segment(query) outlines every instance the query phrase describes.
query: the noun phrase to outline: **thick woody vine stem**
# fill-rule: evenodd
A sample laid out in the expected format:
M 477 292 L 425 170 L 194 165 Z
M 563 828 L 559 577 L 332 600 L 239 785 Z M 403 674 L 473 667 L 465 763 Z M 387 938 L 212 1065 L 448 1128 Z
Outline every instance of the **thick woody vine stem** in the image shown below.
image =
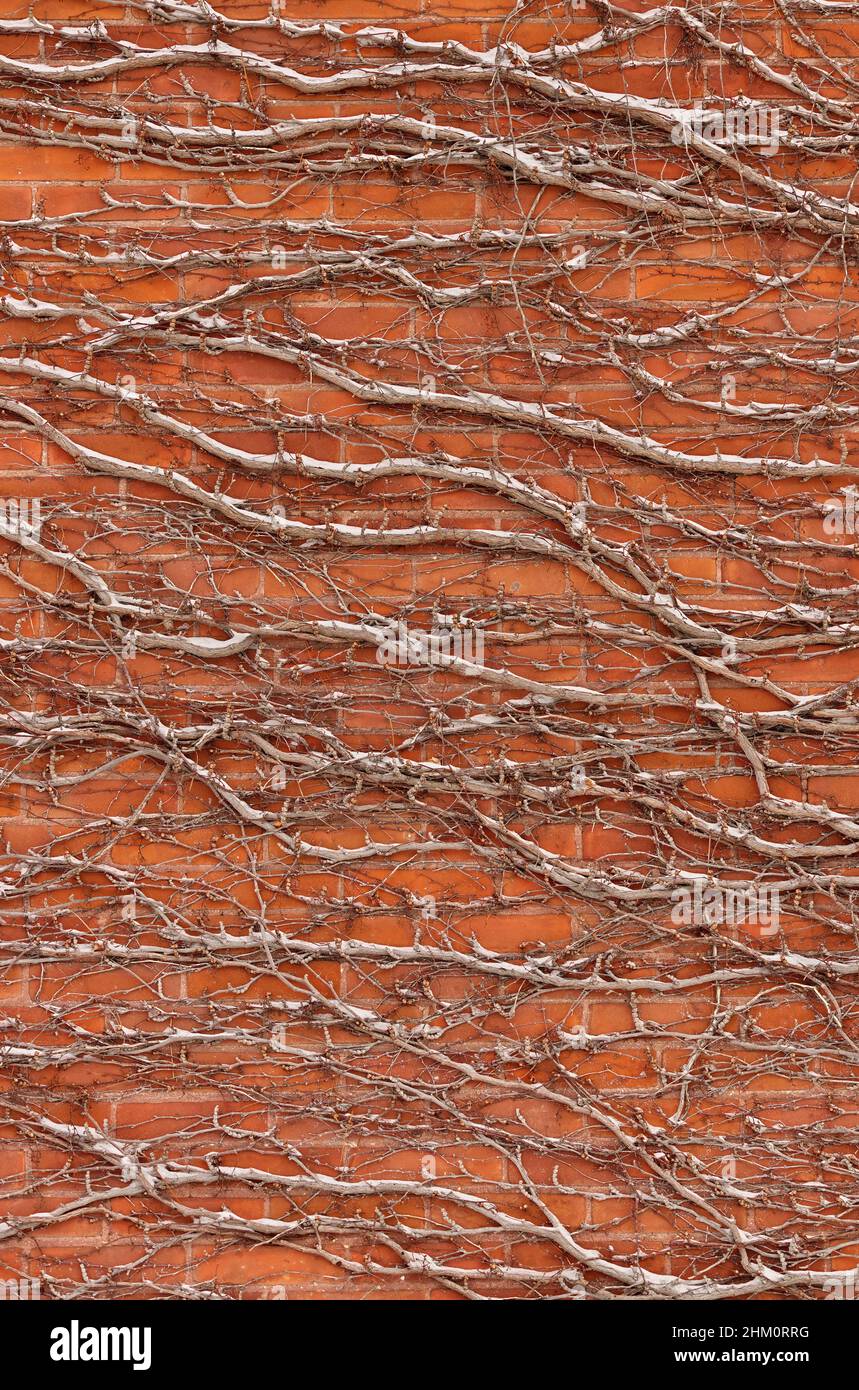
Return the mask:
M 858 1272 L 859 946 L 859 629 L 855 491 L 859 418 L 859 6 L 843 2 L 519 4 L 516 9 L 341 7 L 129 0 L 86 15 L 70 0 L 0 17 L 0 603 L 2 1119 L 0 1267 L 58 1297 L 822 1298 Z M 705 895 L 779 903 L 753 921 L 676 909 Z M 741 138 L 763 109 L 775 140 Z

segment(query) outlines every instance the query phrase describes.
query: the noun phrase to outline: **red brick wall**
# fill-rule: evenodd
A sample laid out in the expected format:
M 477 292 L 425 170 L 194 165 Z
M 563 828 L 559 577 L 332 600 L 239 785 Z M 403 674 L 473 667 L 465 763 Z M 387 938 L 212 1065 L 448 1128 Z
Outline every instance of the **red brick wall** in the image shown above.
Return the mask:
M 859 23 L 849 6 L 804 0 L 737 6 L 386 0 L 108 4 L 6 0 L 0 11 L 0 485 L 2 1059 L 0 1275 L 39 1278 L 44 1297 L 823 1297 L 843 1294 L 858 1259 L 856 1163 L 857 555 L 852 491 L 857 446 L 856 129 Z

